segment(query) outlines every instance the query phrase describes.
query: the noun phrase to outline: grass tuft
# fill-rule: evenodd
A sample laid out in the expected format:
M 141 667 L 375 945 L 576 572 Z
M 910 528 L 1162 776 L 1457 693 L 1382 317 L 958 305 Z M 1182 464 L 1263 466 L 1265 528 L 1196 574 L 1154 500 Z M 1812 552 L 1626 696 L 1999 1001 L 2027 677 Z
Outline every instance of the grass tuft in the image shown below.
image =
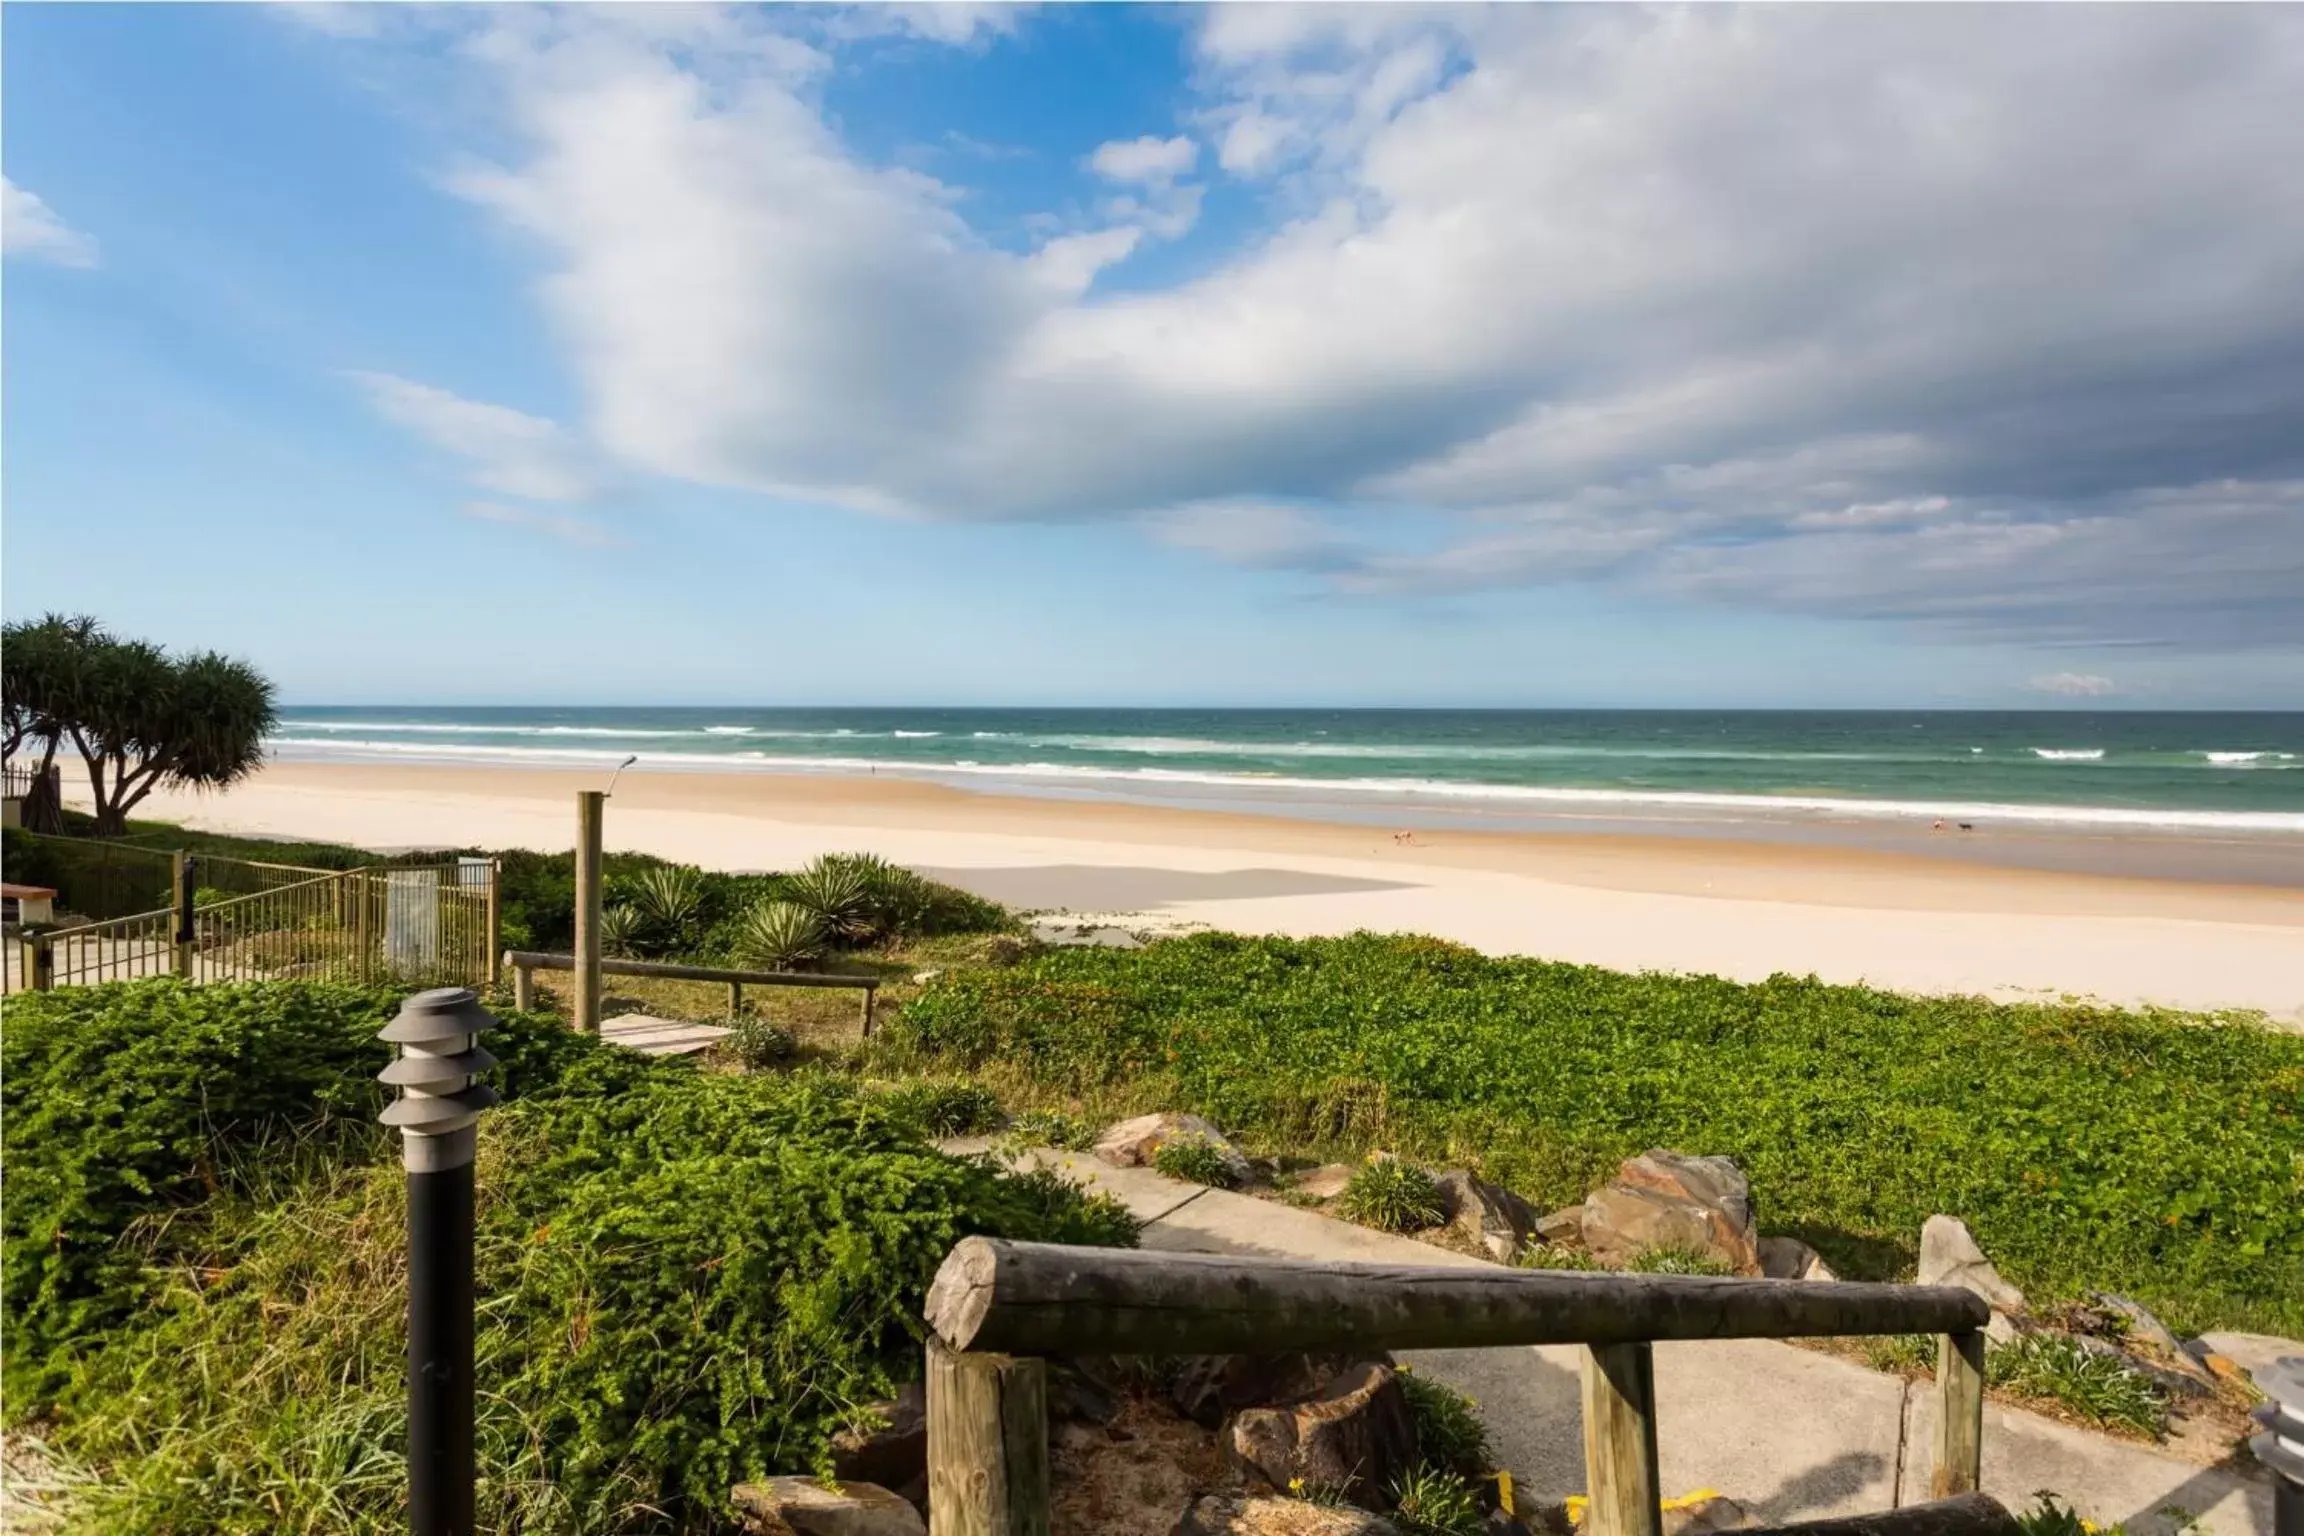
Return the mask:
M 1354 1173 L 1338 1201 L 1337 1210 L 1350 1220 L 1387 1231 L 1411 1232 L 1439 1225 L 1445 1218 L 1445 1211 L 1436 1182 L 1423 1170 L 1401 1159 L 1383 1158 L 1366 1163 Z
M 1160 1174 L 1192 1183 L 1223 1189 L 1233 1188 L 1236 1182 L 1232 1165 L 1217 1146 L 1198 1135 L 1167 1140 L 1154 1152 L 1153 1167 Z
M 2076 1340 L 2059 1334 L 2031 1333 L 1990 1351 L 1987 1358 L 1987 1379 L 1993 1385 L 2015 1394 L 2056 1403 L 2094 1425 L 2124 1429 L 2155 1440 L 2165 1433 L 2167 1417 L 2166 1397 L 2154 1382 L 2110 1355 L 2088 1349 Z

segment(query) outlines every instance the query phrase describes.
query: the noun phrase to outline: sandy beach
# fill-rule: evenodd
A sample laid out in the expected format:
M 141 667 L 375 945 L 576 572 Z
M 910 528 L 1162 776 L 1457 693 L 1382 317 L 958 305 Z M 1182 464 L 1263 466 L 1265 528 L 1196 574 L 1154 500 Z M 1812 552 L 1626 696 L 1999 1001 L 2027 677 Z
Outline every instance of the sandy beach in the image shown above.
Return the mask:
M 895 777 L 626 772 L 609 806 L 607 845 L 732 870 L 790 867 L 822 851 L 868 849 L 1015 906 L 1129 926 L 1321 935 L 1364 929 L 1431 933 L 1496 953 L 1757 979 L 1783 971 L 1913 991 L 2261 1009 L 2287 1024 L 2304 1023 L 2304 894 L 2292 888 L 2084 875 L 1866 850 L 1718 839 L 1387 830 L 1271 817 L 997 795 Z M 380 850 L 465 845 L 551 849 L 571 846 L 574 791 L 603 783 L 599 773 L 432 766 L 279 764 L 225 795 L 152 797 L 139 814 L 219 831 L 339 841 Z

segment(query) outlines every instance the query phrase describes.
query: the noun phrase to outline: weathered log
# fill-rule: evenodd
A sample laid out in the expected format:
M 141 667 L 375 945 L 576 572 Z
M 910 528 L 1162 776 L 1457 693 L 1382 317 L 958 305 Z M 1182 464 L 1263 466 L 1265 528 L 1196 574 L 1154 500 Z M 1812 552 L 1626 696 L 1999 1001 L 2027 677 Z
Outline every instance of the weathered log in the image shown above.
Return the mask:
M 1940 1335 L 1937 1375 L 1937 1416 L 1931 1482 L 1931 1497 L 1942 1501 L 1978 1490 L 1980 1480 L 1982 1417 L 1985 1382 L 1985 1334 L 1971 1330 Z
M 1913 1333 L 1964 1333 L 1981 1327 L 1989 1314 L 1982 1300 L 1960 1288 L 1704 1277 L 1330 1263 L 1073 1247 L 971 1237 L 954 1246 L 927 1297 L 927 1320 L 952 1347 L 1026 1355 L 1266 1353 L 1285 1350 L 1365 1350 Z
M 876 976 L 731 969 L 676 963 L 605 957 L 599 963 L 603 974 L 780 986 L 876 989 L 881 981 Z M 573 970 L 576 958 L 563 953 L 505 951 L 501 962 L 518 970 Z
M 1880 1512 L 1744 1530 L 1737 1536 L 2017 1536 L 2021 1528 L 2013 1515 L 1992 1496 L 1972 1493 Z
M 957 1353 L 933 1338 L 927 1345 L 927 1473 L 931 1536 L 1050 1536 L 1050 1516 L 1045 1361 L 992 1354 Z
M 1584 1529 L 1588 1536 L 1662 1536 L 1652 1345 L 1636 1342 L 1586 1348 L 1582 1372 L 1582 1414 L 1589 1510 Z

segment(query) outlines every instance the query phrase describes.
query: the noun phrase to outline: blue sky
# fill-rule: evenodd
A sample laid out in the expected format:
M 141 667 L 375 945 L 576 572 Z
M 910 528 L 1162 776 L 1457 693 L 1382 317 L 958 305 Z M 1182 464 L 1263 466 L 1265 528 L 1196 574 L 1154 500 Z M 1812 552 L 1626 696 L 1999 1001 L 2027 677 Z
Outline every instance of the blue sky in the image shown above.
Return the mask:
M 2304 706 L 2304 216 L 2293 195 L 2304 14 L 2286 10 L 1762 11 L 1036 8 L 440 10 L 10 6 L 5 33 L 4 598 L 8 614 L 85 609 L 128 632 L 249 655 L 296 701 Z

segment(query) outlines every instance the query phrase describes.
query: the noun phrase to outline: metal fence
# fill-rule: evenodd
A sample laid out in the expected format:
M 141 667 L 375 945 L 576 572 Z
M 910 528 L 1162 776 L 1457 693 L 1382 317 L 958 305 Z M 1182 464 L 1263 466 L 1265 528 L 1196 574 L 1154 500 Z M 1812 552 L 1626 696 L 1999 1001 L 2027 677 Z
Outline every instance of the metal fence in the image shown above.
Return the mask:
M 326 871 L 227 859 L 190 858 L 177 866 L 174 856 L 162 855 L 181 883 L 178 897 L 163 907 L 27 935 L 6 948 L 5 989 L 10 992 L 173 974 L 195 983 L 286 979 L 480 986 L 494 982 L 498 918 L 494 861 L 468 858 L 441 864 Z M 211 878 L 254 884 L 257 888 L 235 895 Z

